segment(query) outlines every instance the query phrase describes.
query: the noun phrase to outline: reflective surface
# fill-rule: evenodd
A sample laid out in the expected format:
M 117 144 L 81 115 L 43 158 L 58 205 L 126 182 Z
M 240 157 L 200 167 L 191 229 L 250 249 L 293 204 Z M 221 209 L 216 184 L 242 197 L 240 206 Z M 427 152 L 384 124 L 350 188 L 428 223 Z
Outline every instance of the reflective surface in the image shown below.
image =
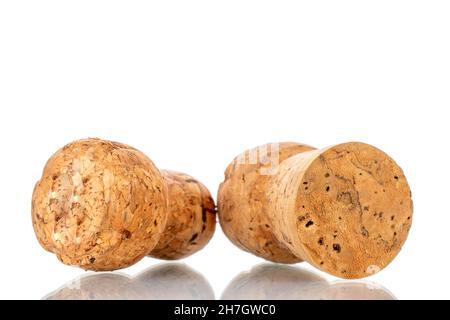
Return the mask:
M 354 300 L 360 299 L 365 300 L 395 300 L 395 296 L 386 289 L 377 284 L 365 281 L 341 281 L 329 282 L 324 278 L 315 273 L 299 267 L 271 264 L 262 264 L 253 268 L 248 272 L 243 272 L 236 277 L 228 286 L 222 295 L 222 299 L 227 300 L 235 299 L 264 300 L 317 300 L 319 299 Z
M 181 300 L 211 300 L 215 298 L 214 293 L 208 281 L 200 274 L 184 264 L 174 263 L 167 263 L 151 267 L 132 278 L 126 275 L 118 273 L 92 273 L 75 279 L 54 292 L 43 298 L 50 300 L 72 299 L 81 300 L 131 300 L 135 299 L 152 300 L 162 300 L 166 299 Z
M 73 280 L 43 298 L 50 300 L 72 299 L 81 300 L 117 300 L 121 299 L 130 300 L 134 299 L 155 300 L 169 299 L 174 300 L 214 300 L 215 296 L 210 284 L 205 277 L 185 264 L 177 263 L 166 263 L 148 268 L 133 278 L 121 273 L 89 273 Z M 340 281 L 329 282 L 320 275 L 300 267 L 272 264 L 259 264 L 249 271 L 241 273 L 232 280 L 222 294 L 221 299 L 226 300 L 279 300 L 354 299 L 377 300 L 391 300 L 396 299 L 394 295 L 380 285 L 366 281 Z

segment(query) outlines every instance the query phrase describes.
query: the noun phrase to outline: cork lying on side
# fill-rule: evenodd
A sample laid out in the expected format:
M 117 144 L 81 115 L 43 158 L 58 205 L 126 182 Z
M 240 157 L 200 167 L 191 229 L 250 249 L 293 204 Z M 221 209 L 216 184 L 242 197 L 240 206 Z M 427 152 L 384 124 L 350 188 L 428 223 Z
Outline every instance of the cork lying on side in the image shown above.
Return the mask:
M 246 152 L 236 158 L 226 171 L 225 180 L 220 187 L 218 195 L 219 220 L 226 235 L 241 248 L 268 260 L 283 263 L 293 263 L 305 260 L 321 270 L 343 278 L 362 278 L 378 272 L 389 264 L 400 250 L 407 237 L 412 221 L 412 203 L 410 189 L 402 170 L 391 158 L 381 151 L 367 144 L 354 142 L 342 144 L 319 150 L 299 144 L 289 143 L 266 145 Z M 274 169 L 267 171 L 268 159 L 277 160 Z
M 202 248 L 209 240 L 214 232 L 215 220 L 214 202 L 205 187 L 197 182 L 193 183 L 198 189 L 202 199 L 198 201 L 195 192 L 182 191 L 174 194 L 173 184 L 187 177 L 183 174 L 164 174 L 159 171 L 150 159 L 141 152 L 124 144 L 97 139 L 85 139 L 70 143 L 55 153 L 47 162 L 42 177 L 35 187 L 32 200 L 32 217 L 34 230 L 41 245 L 48 251 L 55 253 L 63 263 L 80 267 L 87 270 L 106 271 L 128 267 L 156 250 L 154 257 L 177 259 L 191 254 Z M 198 211 L 204 209 L 206 213 L 206 222 L 198 218 Z M 187 205 L 182 208 L 176 204 L 181 200 Z M 198 242 L 190 241 L 194 236 L 199 238 Z

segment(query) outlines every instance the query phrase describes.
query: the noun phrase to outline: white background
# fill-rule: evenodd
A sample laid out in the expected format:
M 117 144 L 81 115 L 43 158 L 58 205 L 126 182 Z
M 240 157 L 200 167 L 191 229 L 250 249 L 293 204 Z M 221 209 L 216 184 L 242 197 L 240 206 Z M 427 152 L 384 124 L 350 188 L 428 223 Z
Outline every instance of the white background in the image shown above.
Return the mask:
M 244 0 L 210 1 L 8 1 L 0 1 L 0 250 L 0 298 L 40 298 L 85 272 L 62 264 L 39 246 L 32 229 L 30 211 L 32 190 L 48 157 L 64 144 L 79 138 L 96 137 L 124 142 L 144 151 L 158 166 L 186 172 L 201 180 L 215 195 L 226 166 L 234 156 L 248 148 L 273 141 L 298 141 L 318 147 L 355 140 L 373 144 L 391 155 L 403 168 L 412 188 L 415 207 L 414 222 L 408 240 L 396 260 L 380 273 L 368 279 L 389 289 L 398 299 L 419 298 L 450 298 L 448 271 L 449 265 L 450 187 L 449 152 L 450 62 L 450 3 L 446 1 L 248 1 Z M 205 250 L 183 261 L 207 278 L 218 299 L 233 277 L 263 261 L 234 247 L 218 229 L 214 238 Z M 131 276 L 161 261 L 147 258 L 123 272 Z M 314 269 L 302 263 L 301 268 Z M 321 274 L 332 282 L 333 277 Z

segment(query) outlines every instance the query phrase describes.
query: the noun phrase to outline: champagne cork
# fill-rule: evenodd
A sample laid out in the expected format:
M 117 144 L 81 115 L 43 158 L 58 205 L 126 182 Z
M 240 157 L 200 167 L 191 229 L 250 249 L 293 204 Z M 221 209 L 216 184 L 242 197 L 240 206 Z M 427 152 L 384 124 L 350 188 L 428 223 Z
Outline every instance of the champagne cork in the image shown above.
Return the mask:
M 214 231 L 215 217 L 214 206 L 205 187 L 200 188 L 201 202 L 196 202 L 193 195 L 185 191 L 173 195 L 173 185 L 178 180 L 186 179 L 185 174 L 162 174 L 149 158 L 136 149 L 124 144 L 97 139 L 85 139 L 70 143 L 55 153 L 48 161 L 44 169 L 42 177 L 35 187 L 32 200 L 32 216 L 33 226 L 38 240 L 44 249 L 53 253 L 65 264 L 77 266 L 86 270 L 107 271 L 128 267 L 148 255 L 156 248 L 155 256 L 177 258 L 194 253 L 206 244 Z M 207 216 L 204 230 L 202 221 L 195 220 L 189 224 L 185 222 L 192 220 L 191 215 L 197 217 L 199 208 L 204 208 Z M 186 207 L 182 208 L 171 202 L 178 202 L 183 196 L 188 196 Z M 171 241 L 175 239 L 193 239 L 195 234 L 202 241 Z M 181 217 L 179 227 L 172 217 Z M 162 238 L 164 247 L 157 246 Z M 165 237 L 169 231 L 172 238 Z M 171 229 L 166 231 L 166 224 Z M 197 181 L 195 185 L 200 190 Z
M 218 195 L 219 220 L 226 235 L 241 248 L 268 260 L 281 263 L 296 263 L 304 260 L 321 270 L 342 278 L 361 278 L 374 274 L 388 265 L 398 253 L 406 239 L 412 220 L 412 203 L 410 189 L 402 170 L 388 155 L 374 147 L 363 143 L 351 142 L 317 150 L 313 148 L 290 143 L 272 144 L 271 150 L 267 145 L 254 149 L 239 156 L 226 170 L 225 181 L 221 184 Z M 274 160 L 277 164 L 269 173 L 260 169 L 267 167 L 267 158 Z M 288 152 L 294 148 L 297 152 Z M 255 157 L 255 150 L 260 154 Z

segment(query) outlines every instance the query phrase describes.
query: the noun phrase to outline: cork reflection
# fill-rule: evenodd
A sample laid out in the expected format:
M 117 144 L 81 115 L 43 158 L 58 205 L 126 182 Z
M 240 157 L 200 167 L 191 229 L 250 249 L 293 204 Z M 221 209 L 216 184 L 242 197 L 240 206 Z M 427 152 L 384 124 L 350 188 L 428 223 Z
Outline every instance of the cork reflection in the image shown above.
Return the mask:
M 201 274 L 184 264 L 178 263 L 166 263 L 155 266 L 153 266 L 133 277 L 120 273 L 89 273 L 73 280 L 66 284 L 62 287 L 44 297 L 45 300 L 163 300 L 167 299 L 180 300 L 209 300 L 214 299 L 214 293 L 209 283 Z
M 262 264 L 253 268 L 248 272 L 243 272 L 234 278 L 225 290 L 222 296 L 222 300 L 396 300 L 395 296 L 386 289 L 375 283 L 364 281 L 341 281 L 329 282 L 324 278 L 317 274 L 300 267 L 271 264 Z

